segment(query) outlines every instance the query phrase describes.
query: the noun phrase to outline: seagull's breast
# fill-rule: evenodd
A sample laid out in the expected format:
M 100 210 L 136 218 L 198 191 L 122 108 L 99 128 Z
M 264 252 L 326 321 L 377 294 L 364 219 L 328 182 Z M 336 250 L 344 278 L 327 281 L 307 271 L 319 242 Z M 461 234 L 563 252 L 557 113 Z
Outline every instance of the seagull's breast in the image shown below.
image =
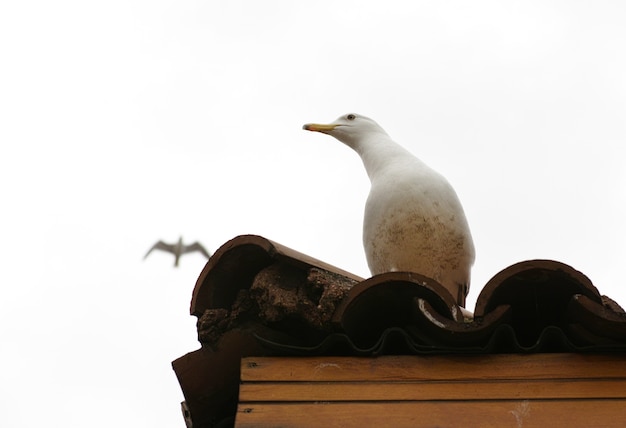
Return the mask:
M 469 271 L 474 259 L 474 249 L 468 225 L 461 205 L 455 192 L 445 178 L 422 164 L 397 166 L 386 171 L 382 171 L 372 179 L 372 186 L 365 207 L 363 235 L 364 246 L 370 270 L 375 274 L 391 271 L 408 271 L 420 273 L 437 280 L 449 289 L 461 284 L 469 283 Z M 455 278 L 450 281 L 450 275 Z

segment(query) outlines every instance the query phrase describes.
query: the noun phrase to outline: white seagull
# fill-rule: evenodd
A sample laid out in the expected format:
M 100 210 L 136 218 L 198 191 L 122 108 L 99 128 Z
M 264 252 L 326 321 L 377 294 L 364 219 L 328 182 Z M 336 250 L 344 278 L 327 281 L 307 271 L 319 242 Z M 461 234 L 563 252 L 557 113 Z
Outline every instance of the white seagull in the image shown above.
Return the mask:
M 176 244 L 168 244 L 162 241 L 158 241 L 158 242 L 154 244 L 144 257 L 144 261 L 152 251 L 156 249 L 168 252 L 174 254 L 175 258 L 174 266 L 178 267 L 180 258 L 183 254 L 193 252 L 199 252 L 203 254 L 207 259 L 211 256 L 209 252 L 199 243 L 195 242 L 189 245 L 184 245 L 181 236 Z
M 302 129 L 324 133 L 334 137 L 354 150 L 360 155 L 371 182 L 371 188 L 365 207 L 363 226 L 363 243 L 368 264 L 372 275 L 393 271 L 415 272 L 436 280 L 448 290 L 460 305 L 464 305 L 470 282 L 470 271 L 475 258 L 475 251 L 469 227 L 461 204 L 453 188 L 445 178 L 392 140 L 376 122 L 367 117 L 352 113 L 342 116 L 330 124 L 305 124 Z

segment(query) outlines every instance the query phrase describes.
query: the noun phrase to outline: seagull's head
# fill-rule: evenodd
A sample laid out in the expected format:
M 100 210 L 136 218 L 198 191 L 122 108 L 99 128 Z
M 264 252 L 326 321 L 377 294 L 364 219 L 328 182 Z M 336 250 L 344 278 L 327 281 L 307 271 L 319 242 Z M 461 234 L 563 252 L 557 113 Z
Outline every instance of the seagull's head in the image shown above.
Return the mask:
M 354 149 L 357 149 L 358 144 L 367 136 L 378 133 L 386 134 L 384 130 L 373 120 L 365 116 L 353 113 L 349 113 L 340 117 L 330 124 L 323 124 L 311 123 L 303 125 L 303 129 L 311 131 L 321 132 L 332 136 Z

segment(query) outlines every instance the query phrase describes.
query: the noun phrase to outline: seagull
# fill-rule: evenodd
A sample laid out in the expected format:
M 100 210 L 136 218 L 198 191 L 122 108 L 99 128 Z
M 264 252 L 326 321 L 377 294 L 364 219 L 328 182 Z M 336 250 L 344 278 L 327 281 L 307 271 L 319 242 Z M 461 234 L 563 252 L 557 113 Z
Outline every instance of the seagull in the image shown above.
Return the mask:
M 158 242 L 154 244 L 144 257 L 144 261 L 152 251 L 156 249 L 168 252 L 174 254 L 175 258 L 174 266 L 178 267 L 180 258 L 183 254 L 193 252 L 199 252 L 203 254 L 207 259 L 211 257 L 210 253 L 199 243 L 195 242 L 189 245 L 183 245 L 182 236 L 181 236 L 176 244 L 168 244 L 162 241 L 158 241 Z
M 372 119 L 358 114 L 351 113 L 342 116 L 330 124 L 304 124 L 303 129 L 327 134 L 334 137 L 354 150 L 360 155 L 371 183 L 370 191 L 365 206 L 363 225 L 363 243 L 368 265 L 372 275 L 395 271 L 415 272 L 433 279 L 445 287 L 457 301 L 460 306 L 464 306 L 470 282 L 470 271 L 475 258 L 475 251 L 468 223 L 461 204 L 453 188 L 445 178 L 391 139 L 387 133 Z

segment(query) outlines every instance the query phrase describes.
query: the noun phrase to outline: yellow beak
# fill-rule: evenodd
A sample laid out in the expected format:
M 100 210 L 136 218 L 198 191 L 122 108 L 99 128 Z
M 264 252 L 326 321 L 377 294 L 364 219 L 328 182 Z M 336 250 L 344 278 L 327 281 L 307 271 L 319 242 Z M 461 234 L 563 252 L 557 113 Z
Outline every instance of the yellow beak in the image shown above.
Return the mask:
M 326 132 L 331 131 L 339 125 L 333 124 L 321 124 L 309 123 L 311 124 L 307 124 L 303 125 L 303 129 L 305 130 L 321 132 Z

